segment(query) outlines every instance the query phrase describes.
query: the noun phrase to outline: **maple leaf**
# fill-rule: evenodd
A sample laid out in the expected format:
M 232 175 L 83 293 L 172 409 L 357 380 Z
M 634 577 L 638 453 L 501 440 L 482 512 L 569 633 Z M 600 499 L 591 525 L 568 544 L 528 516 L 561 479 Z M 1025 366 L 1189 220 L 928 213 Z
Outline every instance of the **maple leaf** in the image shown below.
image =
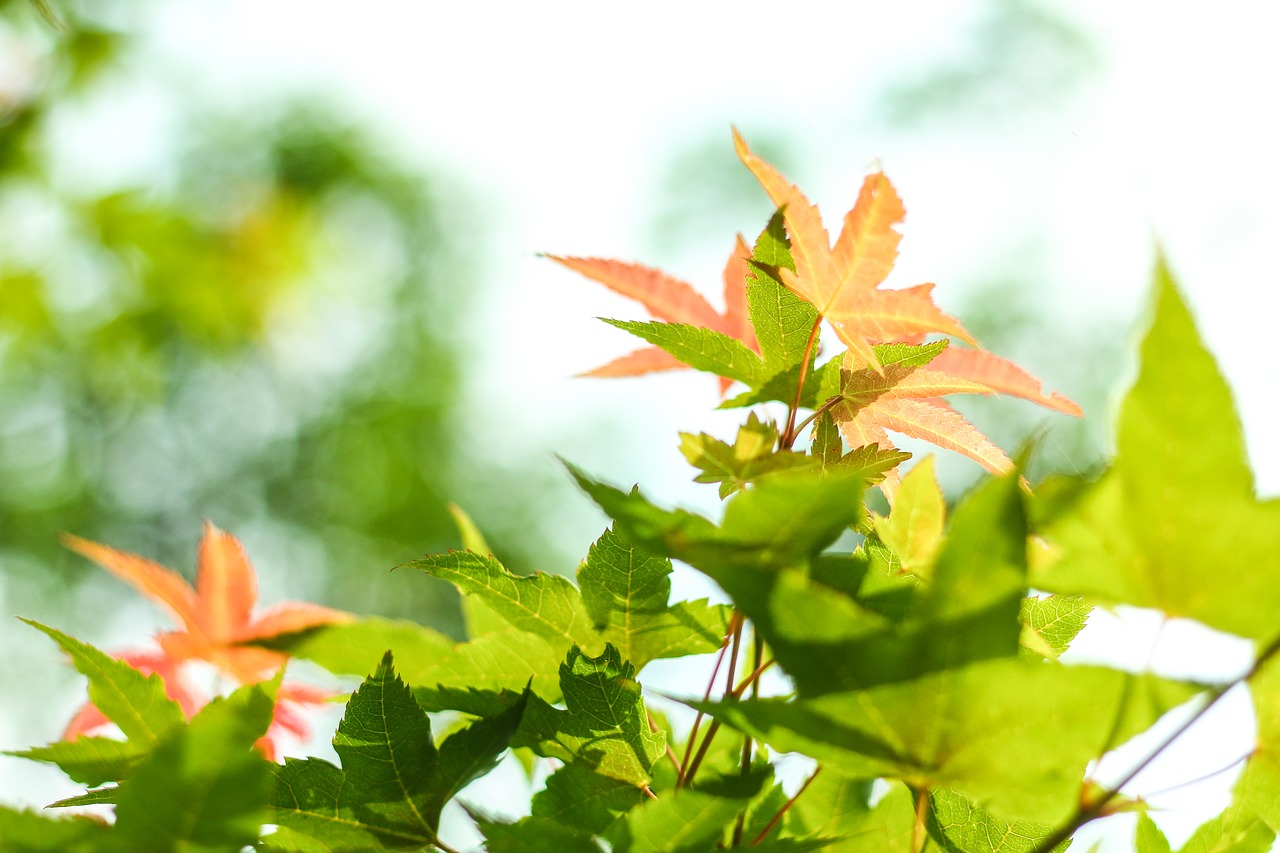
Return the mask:
M 303 602 L 281 602 L 254 617 L 252 613 L 258 594 L 255 573 L 238 539 L 207 522 L 199 550 L 196 583 L 194 588 L 176 572 L 144 558 L 70 535 L 63 538 L 69 548 L 92 560 L 168 609 L 182 623 L 182 629 L 159 634 L 157 639 L 166 656 L 175 662 L 197 659 L 210 662 L 243 684 L 261 680 L 286 662 L 286 653 L 245 645 L 277 636 L 354 619 L 350 613 Z
M 1045 395 L 1038 380 L 1012 363 L 985 351 L 951 349 L 945 339 L 922 345 L 898 343 L 874 346 L 880 371 L 861 365 L 852 350 L 846 353 L 841 364 L 840 399 L 830 409 L 846 440 L 853 446 L 879 444 L 881 448 L 893 448 L 886 431 L 904 434 L 965 455 L 995 474 L 1006 474 L 1014 467 L 1007 455 L 967 420 L 939 398 L 951 394 L 1011 394 L 1066 414 L 1083 415 L 1078 405 L 1058 393 Z
M 905 218 L 905 210 L 891 182 L 881 171 L 866 177 L 854 207 L 845 215 L 843 227 L 833 247 L 818 208 L 769 164 L 752 153 L 735 129 L 734 147 L 743 163 L 753 173 L 784 216 L 790 238 L 795 270 L 778 268 L 779 279 L 791 290 L 814 305 L 852 352 L 874 368 L 879 366 L 871 345 L 927 333 L 944 333 L 977 345 L 959 321 L 942 312 L 932 300 L 933 283 L 898 290 L 879 289 L 894 264 L 901 235 L 893 228 Z
M 641 265 L 613 260 L 547 255 L 551 259 L 641 303 L 656 319 L 714 330 L 741 341 L 757 353 L 759 346 L 748 318 L 745 280 L 751 253 L 740 234 L 723 270 L 725 313 L 717 312 L 692 286 L 659 270 Z M 634 376 L 661 370 L 681 369 L 688 366 L 656 345 L 635 351 L 580 375 L 606 377 Z M 731 379 L 720 377 L 722 394 L 730 387 Z

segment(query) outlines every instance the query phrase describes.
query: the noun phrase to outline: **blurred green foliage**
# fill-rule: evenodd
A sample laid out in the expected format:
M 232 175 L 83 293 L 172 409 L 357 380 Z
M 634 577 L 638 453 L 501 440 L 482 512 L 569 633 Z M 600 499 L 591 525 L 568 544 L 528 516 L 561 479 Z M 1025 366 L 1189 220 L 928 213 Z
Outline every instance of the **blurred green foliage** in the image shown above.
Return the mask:
M 474 283 L 459 276 L 462 247 L 441 224 L 467 216 L 458 193 L 383 156 L 360 132 L 321 107 L 296 105 L 250 115 L 218 113 L 175 87 L 160 106 L 166 138 L 148 138 L 150 124 L 137 128 L 138 144 L 158 153 L 147 179 L 112 183 L 109 167 L 98 172 L 98 123 L 130 121 L 108 109 L 140 75 L 164 75 L 137 60 L 121 7 L 112 8 L 110 24 L 59 5 L 54 28 L 26 3 L 0 0 L 0 578 L 53 597 L 93 571 L 58 546 L 58 532 L 70 531 L 189 570 L 203 517 L 259 546 L 287 572 L 290 595 L 456 627 L 452 595 L 419 577 L 388 577 L 388 568 L 420 554 L 455 546 L 458 540 L 444 503 L 456 499 L 470 506 L 500 550 L 519 535 L 515 564 L 542 545 L 520 489 L 480 495 L 475 459 L 467 458 L 457 337 Z

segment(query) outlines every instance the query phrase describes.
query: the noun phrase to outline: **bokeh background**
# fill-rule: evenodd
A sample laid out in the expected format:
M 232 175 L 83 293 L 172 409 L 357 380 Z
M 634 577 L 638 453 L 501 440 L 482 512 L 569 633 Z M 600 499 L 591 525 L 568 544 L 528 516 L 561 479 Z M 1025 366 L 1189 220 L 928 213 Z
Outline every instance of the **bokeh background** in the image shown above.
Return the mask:
M 1242 0 L 1213 6 L 988 0 L 912 3 L 548 3 L 57 2 L 0 1 L 0 613 L 0 750 L 52 740 L 84 690 L 48 643 L 11 617 L 33 617 L 109 648 L 138 644 L 163 615 L 58 544 L 63 530 L 147 555 L 190 574 L 204 518 L 239 535 L 256 562 L 266 602 L 295 597 L 459 629 L 454 596 L 426 578 L 387 571 L 405 559 L 459 545 L 446 503 L 464 506 L 511 569 L 571 572 L 604 521 L 568 484 L 554 455 L 686 506 L 714 507 L 714 491 L 695 488 L 675 448 L 678 429 L 729 435 L 739 414 L 718 412 L 715 380 L 688 372 L 609 382 L 572 377 L 633 347 L 633 339 L 590 318 L 640 315 L 638 308 L 538 256 L 539 252 L 617 257 L 663 267 L 717 298 L 720 268 L 737 231 L 753 237 L 770 213 L 768 201 L 731 152 L 731 124 L 836 219 L 851 205 L 864 172 L 882 165 L 909 208 L 901 260 L 890 283 L 938 282 L 938 300 L 993 350 L 1016 360 L 1084 406 L 1087 419 L 1073 423 L 1010 400 L 961 401 L 962 409 L 1005 448 L 1039 435 L 1038 470 L 1088 471 L 1104 456 L 1112 392 L 1121 381 L 1157 242 L 1169 257 L 1236 392 L 1262 494 L 1280 491 L 1280 419 L 1269 343 L 1280 306 L 1273 254 L 1280 228 L 1275 17 Z M 0 756 L 0 799 L 38 806 L 68 792 L 59 774 Z M 958 495 L 980 472 L 962 458 L 941 460 L 945 487 Z M 1196 825 L 1198 794 L 1187 814 L 1159 818 L 1176 839 Z M 676 594 L 703 594 L 698 578 L 680 575 Z M 1107 842 L 1125 850 L 1123 817 Z

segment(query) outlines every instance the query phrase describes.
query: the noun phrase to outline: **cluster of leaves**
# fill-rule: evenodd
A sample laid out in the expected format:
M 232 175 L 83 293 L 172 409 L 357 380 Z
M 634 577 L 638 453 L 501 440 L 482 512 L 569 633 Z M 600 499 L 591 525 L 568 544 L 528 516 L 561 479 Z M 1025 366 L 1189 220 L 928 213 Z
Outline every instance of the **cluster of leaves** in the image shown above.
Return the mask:
M 726 503 L 719 520 L 653 503 L 636 488 L 616 488 L 568 465 L 579 486 L 612 520 L 571 579 L 553 574 L 516 575 L 499 563 L 467 516 L 457 513 L 466 549 L 405 563 L 460 590 L 468 635 L 462 642 L 415 623 L 285 608 L 252 619 L 248 564 L 203 556 L 197 591 L 141 560 L 74 539 L 72 545 L 169 607 L 185 627 L 158 640 L 169 662 L 195 657 L 218 664 L 245 686 L 188 710 L 159 666 L 152 676 L 60 632 L 43 627 L 90 680 L 90 701 L 124 739 L 80 738 L 23 753 L 56 764 L 91 790 L 53 805 L 111 804 L 115 822 L 0 810 L 0 845 L 6 850 L 170 850 L 359 851 L 453 849 L 440 835 L 442 810 L 509 750 L 550 772 L 525 816 L 513 821 L 461 800 L 491 851 L 711 851 L 732 846 L 774 851 L 1041 853 L 1065 849 L 1080 826 L 1120 810 L 1144 808 L 1121 788 L 1232 687 L 1246 681 L 1258 707 L 1259 737 L 1227 809 L 1200 828 L 1185 850 L 1266 851 L 1280 828 L 1276 651 L 1280 591 L 1260 569 L 1280 554 L 1280 503 L 1257 501 L 1230 395 L 1167 271 L 1159 266 L 1138 377 L 1121 405 L 1115 462 L 1099 479 L 1054 478 L 1031 489 L 1016 464 L 939 399 L 949 393 L 1009 393 L 1072 414 L 1075 407 L 999 357 L 928 335 L 969 336 L 932 303 L 931 286 L 881 289 L 896 252 L 901 205 L 884 175 L 869 177 L 833 249 L 815 208 L 738 140 L 739 153 L 779 206 L 748 258 L 741 240 L 726 272 L 727 312 L 717 313 L 689 288 L 652 269 L 596 259 L 557 259 L 640 300 L 665 322 L 610 321 L 655 345 L 596 371 L 619 376 L 686 364 L 745 387 L 725 405 L 786 404 L 782 425 L 750 412 L 734 441 L 684 434 L 680 450 Z M 1060 660 L 1095 604 L 1142 606 L 1255 641 L 1258 651 L 1248 674 L 1228 684 L 1207 684 Z M 251 747 L 269 731 L 286 657 L 307 659 L 336 674 L 361 676 L 332 742 L 341 765 L 317 758 L 270 763 Z M 887 429 L 927 439 L 975 459 L 994 473 L 949 511 L 926 458 L 901 477 Z M 639 680 L 653 660 L 715 654 L 707 680 L 678 698 L 698 715 L 688 732 L 651 707 Z M 1183 720 L 1110 787 L 1088 777 L 1097 760 L 1179 708 Z M 714 579 L 732 604 L 671 600 L 672 559 Z M 799 790 L 783 789 L 771 756 L 797 751 L 818 762 Z M 1144 853 L 1170 851 L 1162 832 L 1143 814 L 1134 845 Z M 817 337 L 825 319 L 848 350 L 817 365 Z M 868 513 L 863 498 L 875 483 L 893 497 L 888 515 Z M 761 675 L 782 672 L 789 692 L 768 696 Z

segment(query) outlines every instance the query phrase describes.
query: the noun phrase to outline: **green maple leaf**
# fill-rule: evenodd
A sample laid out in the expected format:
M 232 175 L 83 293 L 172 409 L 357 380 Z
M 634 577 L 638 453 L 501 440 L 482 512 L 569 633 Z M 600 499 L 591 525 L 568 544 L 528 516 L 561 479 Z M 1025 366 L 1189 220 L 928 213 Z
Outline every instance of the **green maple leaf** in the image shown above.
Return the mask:
M 904 477 L 896 495 L 890 516 L 883 518 L 875 517 L 873 524 L 882 542 L 894 552 L 904 570 L 921 577 L 928 577 L 941 544 L 946 514 L 946 503 L 936 479 L 932 455 L 923 459 Z
M 0 848 L 9 853 L 101 853 L 109 847 L 110 829 L 105 822 L 89 817 L 51 818 L 37 813 L 0 806 Z
M 662 349 L 689 367 L 741 382 L 750 387 L 756 387 L 765 381 L 762 361 L 747 345 L 738 339 L 712 329 L 681 323 L 666 323 L 658 321 L 626 321 L 602 318 L 608 324 L 637 336 Z
M 1074 490 L 1050 483 L 1040 513 L 1040 529 L 1050 548 L 1032 577 L 1039 589 L 1083 595 L 1095 601 L 1155 608 L 1171 616 L 1190 618 L 1226 632 L 1267 641 L 1277 635 L 1276 615 L 1280 610 L 1280 586 L 1269 581 L 1280 550 L 1280 500 L 1257 500 L 1240 426 L 1228 388 L 1209 352 L 1205 349 L 1169 271 L 1161 259 L 1155 273 L 1152 320 L 1139 349 L 1139 375 L 1121 404 L 1117 426 L 1117 456 L 1111 468 L 1096 483 Z
M 43 747 L 35 747 L 6 753 L 14 756 L 54 764 L 75 781 L 91 787 L 127 778 L 149 753 L 154 746 L 141 744 L 135 741 L 123 741 L 105 737 L 81 736 L 72 741 L 59 741 Z
M 480 597 L 491 610 L 519 630 L 541 636 L 556 644 L 592 646 L 598 642 L 578 593 L 571 582 L 561 575 L 539 572 L 529 576 L 517 576 L 508 571 L 493 557 L 468 551 L 451 551 L 402 564 L 401 568 L 414 568 L 453 583 L 465 594 Z
M 996 818 L 955 792 L 941 787 L 930 792 L 930 808 L 928 818 L 928 828 L 931 835 L 946 853 L 1032 853 L 1040 850 L 1040 844 L 1059 827 L 1051 824 L 1023 821 L 1006 821 Z M 1060 853 L 1070 847 L 1071 841 L 1066 840 L 1052 848 L 1050 853 Z
M 713 852 L 723 841 L 726 833 L 751 801 L 760 794 L 771 775 L 772 767 L 755 767 L 749 775 L 736 775 L 710 780 L 697 788 L 672 791 L 658 800 L 651 800 L 628 812 L 623 819 L 615 823 L 608 836 L 615 853 L 660 853 L 664 851 Z
M 155 746 L 172 731 L 186 723 L 186 718 L 179 705 L 167 697 L 162 679 L 156 675 L 145 675 L 126 663 L 55 629 L 24 619 L 29 624 L 53 638 L 69 657 L 77 670 L 89 679 L 89 699 L 109 719 L 118 726 L 129 741 L 148 746 Z
M 1083 628 L 1093 608 L 1080 596 L 1050 595 L 1024 599 L 1020 615 L 1022 626 L 1020 641 L 1025 653 L 1055 660 L 1067 649 L 1076 636 Z
M 618 649 L 623 659 L 640 671 L 650 660 L 711 652 L 719 647 L 727 631 L 730 611 L 725 605 L 708 605 L 705 600 L 670 603 L 671 561 L 646 552 L 612 530 L 607 530 L 592 546 L 577 575 L 583 605 L 600 639 Z
M 466 784 L 491 770 L 508 745 L 524 710 L 524 697 L 494 717 L 481 719 L 435 746 L 428 717 L 394 669 L 389 651 L 376 671 L 354 692 L 332 743 L 342 763 L 341 768 L 321 759 L 286 759 L 285 765 L 273 767 L 274 779 L 270 800 L 272 819 L 281 829 L 266 840 L 266 849 L 346 851 L 417 849 L 435 844 L 441 808 Z
M 663 753 L 665 741 L 664 733 L 651 731 L 634 665 L 624 662 L 615 646 L 606 645 L 603 653 L 593 659 L 574 646 L 560 667 L 560 685 L 566 707 L 564 711 L 553 707 L 535 695 L 530 698 L 516 741 L 520 745 L 527 745 L 540 755 L 576 762 L 603 776 L 639 787 L 649 785 L 653 764 Z
M 118 787 L 114 835 L 122 850 L 210 851 L 237 850 L 255 843 L 267 818 L 266 804 L 270 781 L 270 764 L 254 750 L 254 743 L 264 735 L 272 719 L 276 683 L 264 683 L 240 688 L 229 696 L 215 698 L 165 741 Z
M 1079 803 L 1084 767 L 1123 739 L 1146 729 L 1167 711 L 1198 694 L 1201 688 L 1148 676 L 1135 676 L 1099 667 L 1070 667 L 1007 657 L 931 673 L 914 680 L 819 696 L 800 702 L 773 698 L 720 703 L 688 702 L 781 751 L 800 751 L 855 777 L 901 779 L 916 789 L 947 786 L 1006 820 L 1030 820 L 1057 824 L 1068 818 Z

